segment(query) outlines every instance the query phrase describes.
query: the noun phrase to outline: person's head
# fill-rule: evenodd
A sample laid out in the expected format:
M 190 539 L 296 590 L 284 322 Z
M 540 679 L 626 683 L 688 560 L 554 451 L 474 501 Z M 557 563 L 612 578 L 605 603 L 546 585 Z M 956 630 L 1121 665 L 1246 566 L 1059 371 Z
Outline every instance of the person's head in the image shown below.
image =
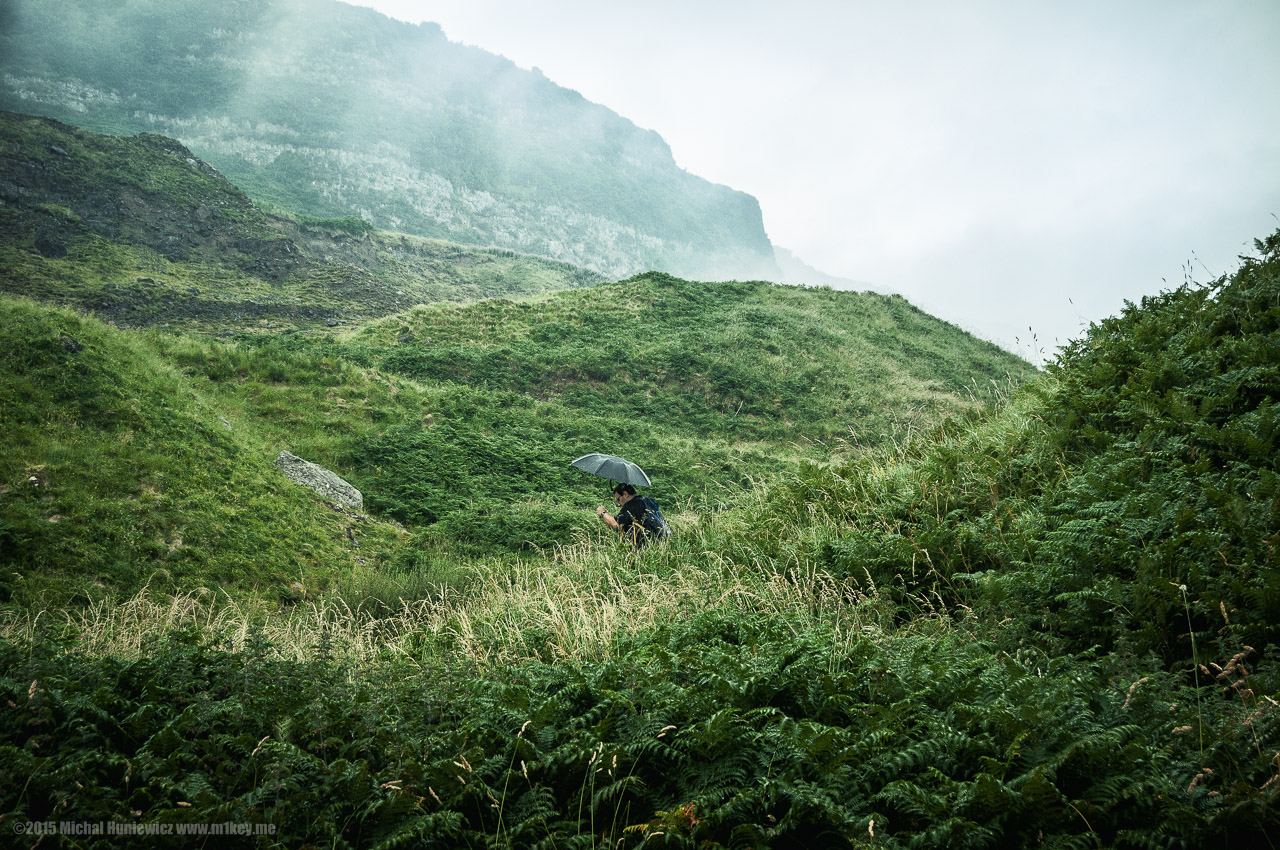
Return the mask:
M 633 485 L 624 483 L 620 483 L 614 487 L 613 491 L 616 503 L 620 506 L 636 495 L 636 491 Z

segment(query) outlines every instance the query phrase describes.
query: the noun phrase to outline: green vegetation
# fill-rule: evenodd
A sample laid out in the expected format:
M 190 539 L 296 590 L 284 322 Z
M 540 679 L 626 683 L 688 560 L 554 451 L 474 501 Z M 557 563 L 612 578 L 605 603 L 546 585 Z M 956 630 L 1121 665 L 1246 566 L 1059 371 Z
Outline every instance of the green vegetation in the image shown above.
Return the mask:
M 1092 660 L 1003 656 L 995 644 L 943 633 L 853 638 L 832 647 L 829 633 L 767 618 L 707 615 L 652 631 L 607 662 L 528 663 L 494 679 L 378 663 L 352 680 L 333 661 L 282 659 L 258 636 L 235 654 L 196 644 L 190 634 L 161 643 L 139 661 L 9 652 L 0 686 L 20 706 L 5 725 L 41 749 L 7 747 L 14 776 L 28 777 L 19 818 L 111 820 L 134 808 L 154 823 L 231 822 L 272 824 L 279 832 L 258 845 L 386 846 L 406 842 L 421 846 L 885 846 L 1162 846 L 1170 841 L 1196 846 L 1261 838 L 1256 793 L 1210 794 L 1267 774 L 1264 765 L 1207 774 L 1216 753 L 1196 753 L 1195 737 L 1169 733 L 1189 712 L 1170 713 L 1150 682 L 1128 699 L 1124 688 L 1097 689 L 1101 671 Z M 1245 711 L 1215 705 L 1207 725 L 1218 735 L 1239 730 Z
M 389 479 L 375 490 L 374 502 L 404 522 L 445 519 L 451 511 L 465 513 L 466 536 L 484 540 L 502 533 L 499 528 L 481 531 L 485 515 L 504 526 L 512 492 L 540 494 L 551 502 L 581 501 L 580 474 L 565 467 L 566 460 L 601 448 L 642 460 L 664 498 L 681 504 L 790 468 L 797 459 L 824 460 L 854 437 L 873 444 L 971 406 L 1025 363 L 924 314 L 897 298 L 751 283 L 697 284 L 655 274 L 524 304 L 497 300 L 467 308 L 425 307 L 361 330 L 348 339 L 343 350 L 380 370 L 444 388 L 429 427 L 388 428 L 352 458 L 358 464 L 373 465 Z
M 8 269 L 0 288 L 62 306 L 87 308 L 119 326 L 154 330 L 124 335 L 71 314 L 42 314 L 32 303 L 5 302 L 16 313 L 3 332 L 15 358 L 24 357 L 26 332 L 47 346 L 5 378 L 43 387 L 65 360 L 48 360 L 69 321 L 103 341 L 68 360 L 91 371 L 77 402 L 110 424 L 118 397 L 197 400 L 235 429 L 242 485 L 260 481 L 265 460 L 285 449 L 339 471 L 365 493 L 372 514 L 408 526 L 414 545 L 374 559 L 379 571 L 422 590 L 426 577 L 459 582 L 458 557 L 553 549 L 595 532 L 590 509 L 605 496 L 603 484 L 566 466 L 577 455 L 604 449 L 639 458 L 656 478 L 669 509 L 699 511 L 733 497 L 752 480 L 787 469 L 799 458 L 822 462 L 851 437 L 874 443 L 978 404 L 996 380 L 1019 379 L 1027 364 L 894 298 L 748 283 L 700 284 L 655 274 L 612 285 L 581 269 L 496 249 L 482 251 L 369 229 L 362 220 L 267 216 L 172 140 L 104 137 L 44 119 L 0 114 L 4 168 L 25 186 L 14 207 L 0 210 L 0 256 Z M 135 592 L 158 570 L 184 588 L 200 583 L 191 569 L 176 573 L 168 561 L 191 554 L 156 542 L 185 538 L 181 511 L 150 518 L 149 545 L 101 556 L 98 530 L 82 522 L 48 528 L 50 513 L 34 500 L 10 523 L 43 542 L 17 550 L 15 594 L 29 604 L 62 582 L 59 598 Z M 159 461 L 86 445 L 83 456 L 42 447 L 40 434 L 63 440 L 57 401 L 23 416 L 31 435 L 9 459 L 11 477 L 52 461 L 72 469 L 98 451 L 122 456 L 105 474 Z M 118 432 L 198 457 L 199 443 L 168 420 L 149 420 Z M 221 583 L 244 587 L 259 583 L 247 555 L 225 563 Z M 92 578 L 68 552 L 124 561 L 109 580 Z M 269 522 L 256 521 L 243 550 L 276 535 Z M 316 572 L 293 577 L 312 592 L 334 584 Z M 77 487 L 63 482 L 63 502 L 82 502 Z M 185 492 L 206 489 L 194 479 L 169 488 Z M 466 301 L 493 295 L 520 296 L 523 300 Z M 426 300 L 435 306 L 395 312 Z M 151 374 L 173 380 L 150 387 Z M 330 573 L 346 575 L 344 559 Z
M 372 581 L 360 608 L 328 595 L 281 610 L 152 593 L 64 613 L 11 610 L 6 626 L 0 754 L 14 782 L 2 801 L 6 820 L 272 824 L 277 832 L 243 841 L 252 846 L 762 846 L 1147 847 L 1258 846 L 1280 826 L 1280 657 L 1277 653 L 1275 406 L 1280 395 L 1280 232 L 1231 278 L 1143 300 L 1066 348 L 1045 378 L 904 440 L 857 448 L 752 485 L 718 507 L 676 514 L 677 538 L 634 557 L 594 534 L 547 554 L 461 563 L 467 581 L 414 601 L 383 601 Z M 376 342 L 399 327 L 354 334 L 353 357 L 380 357 Z M 427 312 L 442 339 L 464 340 L 468 325 Z M 388 392 L 430 394 L 405 378 L 382 377 Z M 473 323 L 512 309 L 498 303 L 467 313 Z
M 279 450 L 230 423 L 235 413 L 192 390 L 187 380 L 142 341 L 75 314 L 4 298 L 0 303 L 4 341 L 0 354 L 0 419 L 7 441 L 0 459 L 1 541 L 6 567 L 0 578 L 0 597 L 30 603 L 38 599 L 55 604 L 101 596 L 104 591 L 231 586 L 257 587 L 264 595 L 294 584 L 323 587 L 369 563 L 376 564 L 399 546 L 400 531 L 390 524 L 339 514 L 273 472 L 272 463 Z M 354 552 L 351 540 L 357 533 L 364 548 Z
M 90 227 L 81 198 L 54 193 L 0 212 L 2 262 L 28 297 L 0 296 L 0 702 L 0 830 L 19 835 L 27 824 L 263 824 L 243 846 L 1118 847 L 1261 846 L 1280 826 L 1280 609 L 1277 405 L 1280 400 L 1280 231 L 1230 278 L 1146 298 L 1065 348 L 1045 375 L 892 297 L 751 283 L 696 283 L 658 274 L 577 289 L 572 269 L 367 230 L 355 221 L 257 219 L 305 260 L 289 269 L 250 251 L 226 263 L 157 249 L 144 231 Z M 527 298 L 369 310 L 348 324 L 217 336 L 221 312 L 165 329 L 152 313 L 129 323 L 102 301 L 139 306 L 152 285 L 170 292 L 192 275 L 231 299 L 288 292 L 299 308 L 358 301 L 432 263 L 482 290 L 505 279 Z M 591 516 L 606 486 L 566 466 L 573 456 L 600 449 L 632 456 L 652 473 L 676 537 L 633 553 Z M 281 448 L 337 471 L 365 493 L 367 514 L 338 509 L 273 470 Z M 161 192 L 147 215 L 193 209 Z M 118 835 L 77 835 L 82 846 L 116 846 Z M 243 218 L 213 226 L 202 239 L 235 234 Z M 57 303 L 92 307 L 113 325 Z M 59 144 L 74 164 L 93 157 Z
M 7 503 L 15 533 L 30 541 L 14 555 L 25 586 L 42 588 L 59 575 L 80 592 L 97 596 L 77 565 L 121 561 L 102 589 L 132 594 L 160 569 L 180 588 L 214 580 L 196 570 L 215 530 L 232 523 L 247 490 L 273 500 L 281 485 L 265 486 L 262 476 L 282 448 L 336 470 L 363 491 L 370 512 L 416 532 L 412 550 L 360 556 L 396 573 L 451 575 L 450 557 L 547 549 L 570 544 L 595 530 L 590 507 L 607 500 L 605 484 L 567 466 L 578 455 L 603 449 L 642 459 L 670 510 L 706 511 L 761 477 L 854 449 L 840 437 L 854 427 L 870 444 L 979 404 L 973 385 L 1020 361 L 920 313 L 899 299 L 756 284 L 697 284 L 658 275 L 524 303 L 489 301 L 467 307 L 424 307 L 339 338 L 298 334 L 214 338 L 159 331 L 123 334 L 93 320 L 5 300 L 6 369 L 0 387 L 14 402 L 6 412 L 21 436 L 7 456 L 4 478 L 30 498 Z M 259 581 L 254 557 L 289 566 L 294 531 L 309 524 L 266 509 L 236 534 L 244 551 L 219 563 L 218 582 L 243 586 Z M 112 514 L 111 523 L 131 530 L 103 538 L 95 524 L 50 517 L 107 517 L 94 501 L 104 495 L 131 509 L 148 489 L 207 497 L 219 509 L 200 538 L 183 530 L 206 506 L 169 499 L 162 510 Z M 57 470 L 58 489 L 39 493 L 16 485 L 34 468 Z M 291 579 L 315 590 L 331 584 L 315 571 L 296 571 Z M 101 551 L 115 536 L 145 538 L 147 545 Z M 216 482 L 197 478 L 200 456 L 227 478 Z M 205 441 L 227 446 L 224 460 L 204 451 Z M 928 367 L 944 361 L 970 365 L 967 370 Z M 68 351 L 64 338 L 76 340 L 85 350 Z M 914 356 L 921 351 L 938 351 L 933 362 Z M 97 454 L 119 458 L 115 465 L 99 463 Z M 149 482 L 163 468 L 170 481 Z M 633 354 L 619 343 L 631 334 Z M 862 395 L 862 410 L 846 407 Z

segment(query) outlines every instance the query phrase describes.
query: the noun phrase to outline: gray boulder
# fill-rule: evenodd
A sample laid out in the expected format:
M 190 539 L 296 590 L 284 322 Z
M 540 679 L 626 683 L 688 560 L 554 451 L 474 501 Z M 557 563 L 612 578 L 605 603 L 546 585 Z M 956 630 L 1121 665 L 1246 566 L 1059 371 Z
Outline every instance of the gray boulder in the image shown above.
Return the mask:
M 363 505 L 363 497 L 359 490 L 332 472 L 318 465 L 299 458 L 287 451 L 281 451 L 274 463 L 289 479 L 298 484 L 312 488 L 324 498 L 346 507 L 362 511 Z

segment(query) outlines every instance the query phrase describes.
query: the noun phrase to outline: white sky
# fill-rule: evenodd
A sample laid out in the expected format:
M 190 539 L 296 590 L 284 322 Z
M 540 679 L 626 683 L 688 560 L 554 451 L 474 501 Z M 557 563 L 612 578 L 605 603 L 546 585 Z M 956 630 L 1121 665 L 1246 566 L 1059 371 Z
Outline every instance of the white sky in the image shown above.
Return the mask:
M 903 295 L 924 309 L 1034 360 L 1130 301 L 1183 283 L 1184 274 L 1203 282 L 1236 269 L 1237 257 L 1280 226 L 1280 4 L 1280 0 L 1054 0 L 657 0 L 625 3 L 594 0 L 348 0 L 405 21 L 437 21 L 449 39 L 505 56 L 663 136 L 681 168 L 758 197 L 770 239 L 822 271 Z

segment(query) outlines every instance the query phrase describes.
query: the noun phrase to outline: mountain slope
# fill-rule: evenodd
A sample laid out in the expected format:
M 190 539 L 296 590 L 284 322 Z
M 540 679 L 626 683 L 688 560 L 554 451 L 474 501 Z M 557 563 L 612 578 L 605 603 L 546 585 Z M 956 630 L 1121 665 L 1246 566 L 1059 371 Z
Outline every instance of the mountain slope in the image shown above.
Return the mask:
M 220 491 L 271 476 L 268 464 L 282 448 L 332 468 L 363 491 L 370 515 L 399 521 L 419 535 L 412 553 L 390 542 L 379 560 L 411 576 L 465 555 L 555 547 L 598 531 L 589 509 L 602 500 L 605 483 L 569 468 L 568 460 L 595 450 L 623 454 L 645 465 L 672 517 L 734 500 L 749 483 L 851 451 L 850 440 L 872 445 L 976 406 L 995 379 L 1018 378 L 1030 368 L 1006 353 L 910 308 L 902 299 L 759 284 L 701 284 L 654 275 L 519 304 L 495 299 L 464 307 L 423 307 L 341 336 L 252 334 L 229 339 L 176 333 L 127 333 L 21 301 L 9 301 L 1 340 L 15 359 L 0 386 L 19 432 L 5 459 L 11 488 L 0 502 L 23 568 L 42 575 L 95 576 L 102 561 L 117 563 L 102 586 L 127 591 L 161 568 L 181 587 L 215 578 L 244 587 L 244 550 L 288 565 L 289 554 L 273 552 L 271 524 L 243 528 L 226 551 L 214 535 L 200 538 L 208 561 L 199 569 L 154 542 L 194 538 L 182 528 L 223 525 Z M 130 519 L 138 482 L 150 479 L 168 469 L 187 498 L 151 520 Z M 69 504 L 47 505 L 20 487 L 29 470 L 47 467 L 79 483 L 61 490 Z M 217 440 L 204 452 L 236 482 L 200 484 L 175 457 L 203 455 L 199 440 Z M 117 506 L 54 529 L 48 517 L 73 514 L 70 503 L 100 500 Z M 307 574 L 310 585 L 321 586 L 343 575 L 345 561 L 327 554 Z M 116 419 L 122 403 L 128 410 L 177 411 L 206 423 L 197 432 L 165 416 Z M 93 366 L 70 396 L 58 389 L 67 364 Z M 151 542 L 102 554 L 100 541 L 135 539 L 141 522 Z M 89 351 L 76 358 L 58 347 L 62 335 L 79 340 Z M 83 467 L 101 478 L 78 478 L 69 471 Z
M 5 270 L 0 290 L 93 310 L 116 323 L 133 326 L 168 324 L 207 330 L 282 330 L 384 315 L 420 302 L 472 300 L 487 296 L 528 294 L 599 283 L 601 276 L 568 265 L 503 251 L 466 250 L 457 245 L 403 235 L 378 233 L 360 219 L 290 218 L 265 214 L 226 179 L 174 140 L 148 133 L 128 138 L 97 134 L 48 119 L 0 112 L 0 260 Z
M 500 553 L 566 544 L 592 532 L 589 508 L 600 500 L 601 482 L 569 469 L 567 460 L 594 450 L 631 455 L 655 476 L 656 492 L 671 509 L 729 499 L 748 482 L 824 458 L 852 441 L 873 444 L 976 405 L 994 381 L 1020 380 L 1030 368 L 1017 358 L 918 311 L 900 298 L 753 283 L 699 284 L 656 273 L 612 285 L 571 266 L 500 251 L 477 251 L 372 229 L 360 219 L 319 220 L 266 215 L 224 178 L 170 138 L 102 136 L 45 119 L 0 112 L 0 291 L 93 311 L 121 328 L 159 327 L 167 332 L 113 343 L 179 372 L 186 387 L 140 385 L 132 394 L 178 410 L 165 398 L 190 392 L 217 408 L 271 458 L 281 449 L 334 466 L 364 492 L 371 513 L 400 521 L 421 535 L 411 564 L 453 551 Z M 103 556 L 65 552 L 39 534 L 26 562 L 34 570 L 92 575 Z M 175 570 L 149 546 L 117 555 L 122 566 L 104 586 L 133 588 L 150 569 L 195 582 L 197 572 Z M 59 458 L 67 424 L 50 412 L 43 442 L 33 437 L 11 474 Z M 46 522 L 36 503 L 14 502 L 23 539 Z M 111 499 L 126 505 L 132 497 L 124 467 L 100 466 L 121 478 Z M 142 469 L 169 463 L 161 456 L 124 454 L 122 464 Z M 84 455 L 111 454 L 109 430 L 83 446 Z M 182 533 L 176 512 L 151 535 L 161 541 Z M 497 294 L 540 297 L 518 303 L 500 298 L 458 308 L 466 299 Z M 168 425 L 130 431 L 160 445 Z M 106 511 L 108 526 L 127 526 L 126 513 Z M 210 575 L 244 575 L 234 551 L 227 571 Z M 98 380 L 102 387 L 130 384 L 126 375 Z M 406 312 L 420 301 L 455 302 Z M 205 508 L 185 508 L 216 526 Z M 330 558 L 313 579 L 337 570 Z
M 331 0 L 233 0 L 211 4 L 194 0 L 128 0 L 124 3 L 81 0 L 51 6 L 34 0 L 9 0 L 0 45 L 4 73 L 0 108 L 40 113 L 109 132 L 157 131 L 177 138 L 256 198 L 295 212 L 338 217 L 357 214 L 380 228 L 477 245 L 494 245 L 562 260 L 615 277 L 655 268 L 698 278 L 770 278 L 778 274 L 756 199 L 679 170 L 662 138 L 500 57 L 447 41 L 436 25 L 413 26 Z

